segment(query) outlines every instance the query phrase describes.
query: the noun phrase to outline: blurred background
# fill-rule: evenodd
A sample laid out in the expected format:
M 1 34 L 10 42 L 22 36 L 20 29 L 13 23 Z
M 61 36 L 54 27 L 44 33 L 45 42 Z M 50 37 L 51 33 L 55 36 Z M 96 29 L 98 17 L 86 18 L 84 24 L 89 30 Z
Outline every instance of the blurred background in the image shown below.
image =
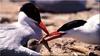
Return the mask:
M 17 21 L 17 15 L 21 6 L 25 3 L 30 2 L 31 2 L 37 6 L 40 12 L 42 20 L 44 21 L 49 31 L 50 32 L 51 32 L 58 29 L 61 26 L 65 23 L 76 19 L 81 19 L 86 20 L 90 17 L 96 14 L 100 13 L 100 0 L 0 0 L 0 23 L 3 18 L 9 19 L 9 23 L 14 22 L 12 21 Z M 54 54 L 64 54 L 62 55 L 66 54 L 69 55 L 70 53 L 70 56 L 72 51 L 72 53 L 74 52 L 79 55 L 83 55 L 83 53 L 78 52 L 78 53 L 75 51 L 68 49 L 69 50 L 64 50 L 59 47 L 60 45 L 61 47 L 61 45 L 66 43 L 68 39 L 64 38 L 60 39 L 58 39 L 51 41 L 50 41 L 49 45 L 50 43 L 50 47 L 52 47 L 52 49 L 54 52 Z M 84 43 L 77 42 L 76 45 L 82 45 L 80 46 L 85 47 L 89 46 L 89 48 L 95 46 L 95 45 Z M 44 46 L 41 50 L 41 53 L 44 54 L 49 54 L 49 53 Z M 59 48 L 55 47 L 56 44 Z M 72 40 L 71 38 L 70 40 Z M 54 47 L 54 51 L 53 49 Z M 66 42 L 63 42 L 64 41 Z
M 100 11 L 100 5 L 99 7 L 100 3 L 100 0 L 0 0 L 0 18 L 6 18 L 10 19 L 10 22 L 16 21 L 17 19 L 16 17 L 20 7 L 25 3 L 27 2 L 31 2 L 36 5 L 39 9 L 41 13 L 41 17 L 49 28 L 47 29 L 51 28 L 52 30 L 49 31 L 51 31 L 57 27 L 57 28 L 66 22 L 69 21 L 76 19 L 82 19 L 86 20 L 87 19 L 93 15 L 99 13 Z

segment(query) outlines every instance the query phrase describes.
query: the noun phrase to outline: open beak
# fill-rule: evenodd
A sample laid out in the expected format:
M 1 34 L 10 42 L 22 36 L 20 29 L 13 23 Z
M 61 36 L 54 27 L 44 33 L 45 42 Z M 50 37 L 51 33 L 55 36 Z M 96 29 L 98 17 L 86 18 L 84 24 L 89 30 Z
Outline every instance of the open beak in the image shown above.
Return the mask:
M 45 38 L 46 41 L 48 41 L 58 38 L 64 34 L 56 31 L 51 33 L 50 33 L 48 37 Z
M 49 33 L 46 27 L 42 21 L 39 23 L 39 27 L 48 35 L 49 35 Z

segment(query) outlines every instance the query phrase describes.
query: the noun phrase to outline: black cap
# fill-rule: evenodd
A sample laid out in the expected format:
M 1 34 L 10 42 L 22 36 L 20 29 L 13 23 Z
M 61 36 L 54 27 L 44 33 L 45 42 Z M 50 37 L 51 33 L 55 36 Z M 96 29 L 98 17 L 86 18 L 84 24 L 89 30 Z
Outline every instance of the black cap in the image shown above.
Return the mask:
M 39 23 L 41 20 L 40 19 L 40 15 L 39 11 L 33 3 L 28 3 L 24 4 L 21 8 L 20 11 L 23 11 L 26 15 Z
M 81 20 L 73 20 L 73 21 L 66 23 L 57 30 L 58 31 L 66 31 L 80 26 L 84 25 L 86 22 L 87 21 Z

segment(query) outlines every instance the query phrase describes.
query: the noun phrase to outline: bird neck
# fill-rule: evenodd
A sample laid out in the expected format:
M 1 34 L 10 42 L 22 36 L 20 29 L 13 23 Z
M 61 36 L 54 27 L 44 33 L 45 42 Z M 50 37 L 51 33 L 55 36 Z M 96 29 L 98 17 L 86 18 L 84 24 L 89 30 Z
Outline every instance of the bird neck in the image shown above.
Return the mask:
M 34 20 L 33 20 L 27 16 L 24 12 L 19 12 L 18 17 L 18 22 L 22 25 L 28 25 L 36 23 L 38 23 Z
M 18 17 L 18 22 L 21 23 L 25 21 L 26 18 L 27 20 L 27 15 L 23 12 L 19 12 Z

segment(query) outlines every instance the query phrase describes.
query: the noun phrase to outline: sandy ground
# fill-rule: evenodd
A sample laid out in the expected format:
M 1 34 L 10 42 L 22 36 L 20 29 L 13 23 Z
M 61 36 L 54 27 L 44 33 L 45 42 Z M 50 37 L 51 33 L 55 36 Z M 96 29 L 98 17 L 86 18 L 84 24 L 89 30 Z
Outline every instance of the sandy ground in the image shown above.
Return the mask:
M 89 56 L 93 55 L 91 56 L 95 55 L 100 56 L 100 47 L 98 47 L 99 45 L 85 43 L 80 41 L 76 39 L 74 39 L 70 37 L 65 37 L 67 38 L 61 38 L 53 40 L 48 42 L 50 47 L 51 47 L 52 53 L 50 53 L 43 45 L 41 49 L 41 54 L 43 54 L 43 56 L 48 55 L 48 56 L 52 55 L 55 56 Z M 81 19 L 86 20 L 90 17 L 100 12 L 100 11 L 99 11 L 94 8 L 91 10 L 87 11 L 83 11 L 75 13 L 68 13 L 60 14 L 62 13 L 57 14 L 56 12 L 56 14 L 52 13 L 46 13 L 48 12 L 44 13 L 41 13 L 41 17 L 43 21 L 44 21 L 50 33 L 51 32 L 55 30 L 56 30 L 66 22 L 67 22 L 77 19 Z M 16 3 L 18 4 L 14 3 L 8 3 L 10 4 L 6 3 L 0 3 L 0 17 L 4 17 L 9 18 L 12 23 L 13 21 L 17 20 L 16 18 L 18 11 L 18 10 L 21 6 L 23 4 L 18 3 L 20 4 Z M 92 53 L 93 52 L 95 53 Z

